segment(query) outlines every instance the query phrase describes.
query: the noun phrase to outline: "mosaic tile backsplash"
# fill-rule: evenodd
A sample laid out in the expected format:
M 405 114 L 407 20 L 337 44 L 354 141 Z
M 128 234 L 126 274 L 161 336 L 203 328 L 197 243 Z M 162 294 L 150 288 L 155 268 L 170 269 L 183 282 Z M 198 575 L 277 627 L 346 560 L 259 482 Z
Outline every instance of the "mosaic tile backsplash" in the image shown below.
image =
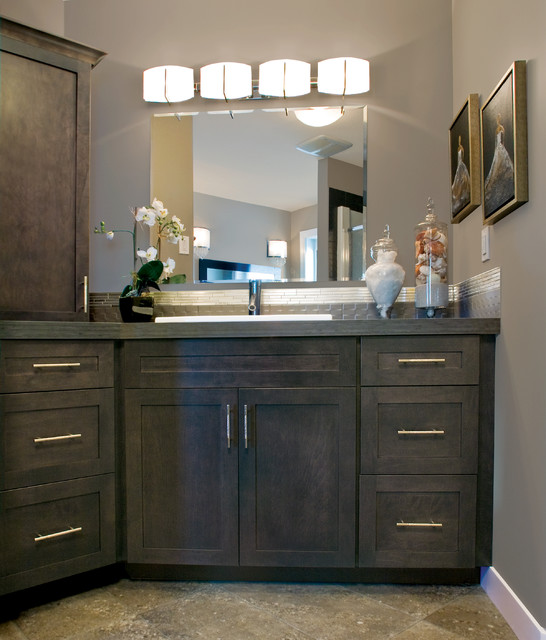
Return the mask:
M 261 310 L 262 315 L 275 314 L 330 313 L 336 320 L 356 320 L 375 319 L 380 317 L 372 297 L 364 283 L 351 286 L 277 286 L 268 283 L 262 287 Z M 216 289 L 211 285 L 205 290 L 195 290 L 163 291 L 155 293 L 155 314 L 159 316 L 192 315 L 243 315 L 247 313 L 248 297 L 248 288 Z M 436 311 L 436 317 L 500 317 L 500 268 L 495 268 L 457 284 L 450 285 L 450 300 L 448 308 Z M 121 322 L 118 307 L 119 293 L 90 293 L 90 320 L 97 322 Z M 426 317 L 426 311 L 414 307 L 414 287 L 404 287 L 397 299 L 391 313 L 391 318 L 413 318 Z

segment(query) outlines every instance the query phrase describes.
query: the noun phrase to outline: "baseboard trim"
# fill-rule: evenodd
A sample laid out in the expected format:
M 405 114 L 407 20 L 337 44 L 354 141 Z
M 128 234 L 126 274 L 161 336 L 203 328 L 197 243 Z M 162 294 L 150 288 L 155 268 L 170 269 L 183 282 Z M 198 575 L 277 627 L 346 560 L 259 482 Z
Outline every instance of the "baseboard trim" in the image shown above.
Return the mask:
M 546 640 L 546 629 L 539 624 L 514 592 L 498 572 L 492 567 L 484 567 L 482 570 L 481 581 L 481 585 L 485 592 L 513 630 L 519 640 Z

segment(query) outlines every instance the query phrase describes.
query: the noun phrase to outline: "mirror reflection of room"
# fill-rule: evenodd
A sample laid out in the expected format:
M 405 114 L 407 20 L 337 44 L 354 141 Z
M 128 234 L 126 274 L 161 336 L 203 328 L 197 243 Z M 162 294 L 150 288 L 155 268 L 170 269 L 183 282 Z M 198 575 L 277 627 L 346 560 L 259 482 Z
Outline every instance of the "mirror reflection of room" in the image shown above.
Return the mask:
M 332 192 L 346 192 L 349 199 L 359 199 L 362 212 L 365 178 L 365 107 L 348 107 L 341 118 L 328 126 L 314 127 L 303 124 L 291 111 L 235 113 L 163 114 L 152 117 L 151 172 L 151 187 L 183 221 L 189 238 L 178 246 L 165 247 L 163 258 L 174 257 L 179 270 L 186 273 L 190 281 L 221 281 L 255 279 L 282 281 L 303 281 L 360 279 L 365 265 L 365 213 L 359 242 L 352 242 L 351 269 L 332 267 L 329 256 L 333 242 L 337 242 L 337 230 L 332 234 L 331 226 Z M 209 232 L 209 246 L 205 249 L 194 245 L 195 227 Z M 275 239 L 286 242 L 286 256 L 271 255 L 268 248 Z M 224 265 L 219 271 L 212 261 L 236 264 L 231 275 Z

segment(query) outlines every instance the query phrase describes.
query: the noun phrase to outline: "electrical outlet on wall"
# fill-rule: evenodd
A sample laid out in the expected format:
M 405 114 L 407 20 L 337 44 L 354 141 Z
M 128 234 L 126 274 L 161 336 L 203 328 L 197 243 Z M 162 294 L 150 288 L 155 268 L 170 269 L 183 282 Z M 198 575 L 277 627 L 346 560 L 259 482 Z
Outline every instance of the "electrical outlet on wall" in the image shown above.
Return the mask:
M 482 263 L 490 259 L 490 226 L 483 226 L 481 233 L 481 257 Z
M 182 236 L 179 240 L 179 254 L 182 254 L 189 255 L 189 236 Z

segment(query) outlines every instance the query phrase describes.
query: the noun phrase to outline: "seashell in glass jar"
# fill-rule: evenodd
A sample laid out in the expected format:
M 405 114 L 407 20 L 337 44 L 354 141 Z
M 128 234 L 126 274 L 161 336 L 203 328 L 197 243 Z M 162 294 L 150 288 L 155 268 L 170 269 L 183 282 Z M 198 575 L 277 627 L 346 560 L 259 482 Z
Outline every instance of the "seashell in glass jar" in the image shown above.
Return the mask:
M 389 224 L 385 226 L 385 236 L 377 241 L 371 248 L 371 255 L 375 262 L 366 269 L 365 276 L 367 286 L 376 304 L 378 310 L 382 318 L 389 318 L 395 301 L 402 287 L 405 275 L 404 269 L 395 262 L 397 255 L 397 248 L 390 236 Z

